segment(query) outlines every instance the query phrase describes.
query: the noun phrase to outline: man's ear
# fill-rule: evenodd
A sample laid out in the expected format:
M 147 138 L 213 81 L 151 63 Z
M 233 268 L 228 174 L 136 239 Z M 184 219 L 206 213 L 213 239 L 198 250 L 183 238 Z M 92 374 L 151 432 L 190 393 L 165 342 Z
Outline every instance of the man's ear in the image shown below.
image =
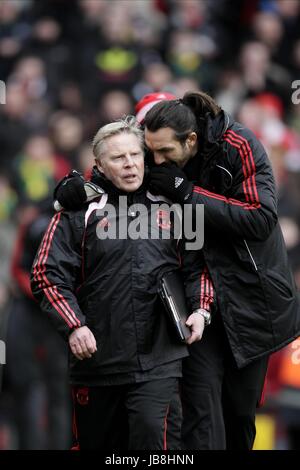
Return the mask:
M 98 170 L 102 173 L 104 173 L 103 168 L 100 161 L 96 159 L 95 158 L 95 163 L 97 167 Z
M 187 144 L 189 148 L 193 148 L 197 142 L 197 136 L 196 132 L 191 132 L 188 136 L 186 140 L 186 144 Z

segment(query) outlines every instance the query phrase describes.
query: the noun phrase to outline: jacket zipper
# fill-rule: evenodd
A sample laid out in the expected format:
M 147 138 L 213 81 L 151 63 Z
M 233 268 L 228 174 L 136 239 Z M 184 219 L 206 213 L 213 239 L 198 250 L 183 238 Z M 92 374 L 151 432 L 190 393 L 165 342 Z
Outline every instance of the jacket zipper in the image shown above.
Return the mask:
M 246 247 L 251 259 L 256 271 L 258 271 L 258 269 L 254 259 L 247 243 L 245 239 L 244 238 L 244 242 Z

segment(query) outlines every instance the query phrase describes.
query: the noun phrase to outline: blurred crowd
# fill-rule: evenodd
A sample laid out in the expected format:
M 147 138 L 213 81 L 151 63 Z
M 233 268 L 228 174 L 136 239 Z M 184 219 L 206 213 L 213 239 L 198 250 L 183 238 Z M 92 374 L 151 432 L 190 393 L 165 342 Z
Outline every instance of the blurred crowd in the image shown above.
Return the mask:
M 57 182 L 73 167 L 83 172 L 92 166 L 91 139 L 99 127 L 126 114 L 134 114 L 134 104 L 145 94 L 156 91 L 168 91 L 181 98 L 186 91 L 201 89 L 212 95 L 223 108 L 255 132 L 264 145 L 272 162 L 278 188 L 280 221 L 297 283 L 300 289 L 300 106 L 294 98 L 292 83 L 300 78 L 300 0 L 0 0 L 0 80 L 5 86 L 5 103 L 0 105 L 0 337 L 6 341 L 7 365 L 0 370 L 3 391 L 0 402 L 0 449 L 19 448 L 69 448 L 71 440 L 70 412 L 66 373 L 66 348 L 44 323 L 31 297 L 29 286 L 29 274 L 36 246 L 51 215 L 52 192 Z M 300 339 L 272 358 L 266 386 L 265 412 L 271 420 L 272 448 L 300 448 Z

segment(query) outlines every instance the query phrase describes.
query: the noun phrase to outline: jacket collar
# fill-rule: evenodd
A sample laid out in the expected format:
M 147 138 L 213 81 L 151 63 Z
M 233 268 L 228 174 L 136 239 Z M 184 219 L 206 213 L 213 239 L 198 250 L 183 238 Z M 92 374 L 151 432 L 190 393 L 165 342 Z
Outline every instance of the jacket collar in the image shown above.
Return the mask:
M 232 124 L 234 122 L 231 116 L 223 110 L 215 117 L 213 117 L 209 114 L 207 114 L 205 120 L 206 122 L 204 130 L 204 140 L 209 144 L 213 144 L 217 143 L 221 141 L 224 134 L 227 130 Z

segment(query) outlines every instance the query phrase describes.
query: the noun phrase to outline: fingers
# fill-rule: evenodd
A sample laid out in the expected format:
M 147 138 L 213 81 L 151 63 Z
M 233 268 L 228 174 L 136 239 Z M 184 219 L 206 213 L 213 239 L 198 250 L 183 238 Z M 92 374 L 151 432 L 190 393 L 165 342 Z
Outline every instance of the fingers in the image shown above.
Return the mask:
M 84 357 L 80 344 L 74 343 L 69 345 L 72 352 L 75 356 L 76 358 L 80 360 L 84 359 Z
M 72 352 L 76 357 L 77 359 L 82 360 L 86 358 L 91 358 L 93 353 L 97 350 L 96 340 L 92 332 L 86 326 L 74 331 L 70 336 L 69 341 L 70 348 Z
M 86 343 L 81 340 L 80 342 L 79 340 L 71 345 L 70 346 L 72 352 L 77 358 L 81 360 L 87 358 L 91 358 L 93 353 L 97 350 L 95 348 L 91 347 L 89 343 Z
M 90 342 L 92 350 L 90 351 L 92 354 L 97 351 L 97 345 L 96 340 L 92 332 L 90 330 Z
M 83 350 L 83 354 L 85 354 L 85 357 L 91 357 L 95 352 L 97 350 L 96 341 L 93 334 L 92 333 L 87 337 L 83 338 L 81 345 Z
M 89 331 L 88 335 L 83 337 L 81 345 L 84 353 L 88 356 L 86 357 L 91 357 L 91 356 L 97 349 L 95 337 L 91 331 Z
M 193 343 L 201 340 L 202 336 L 201 334 L 193 333 L 192 334 L 188 339 L 188 340 L 185 342 L 189 345 Z
M 196 316 L 196 321 L 194 316 L 192 315 L 191 315 L 186 322 L 186 325 L 191 328 L 192 335 L 191 333 L 191 335 L 186 342 L 189 345 L 197 341 L 200 341 L 202 337 L 203 332 L 204 324 L 203 322 L 197 323 L 198 318 Z

